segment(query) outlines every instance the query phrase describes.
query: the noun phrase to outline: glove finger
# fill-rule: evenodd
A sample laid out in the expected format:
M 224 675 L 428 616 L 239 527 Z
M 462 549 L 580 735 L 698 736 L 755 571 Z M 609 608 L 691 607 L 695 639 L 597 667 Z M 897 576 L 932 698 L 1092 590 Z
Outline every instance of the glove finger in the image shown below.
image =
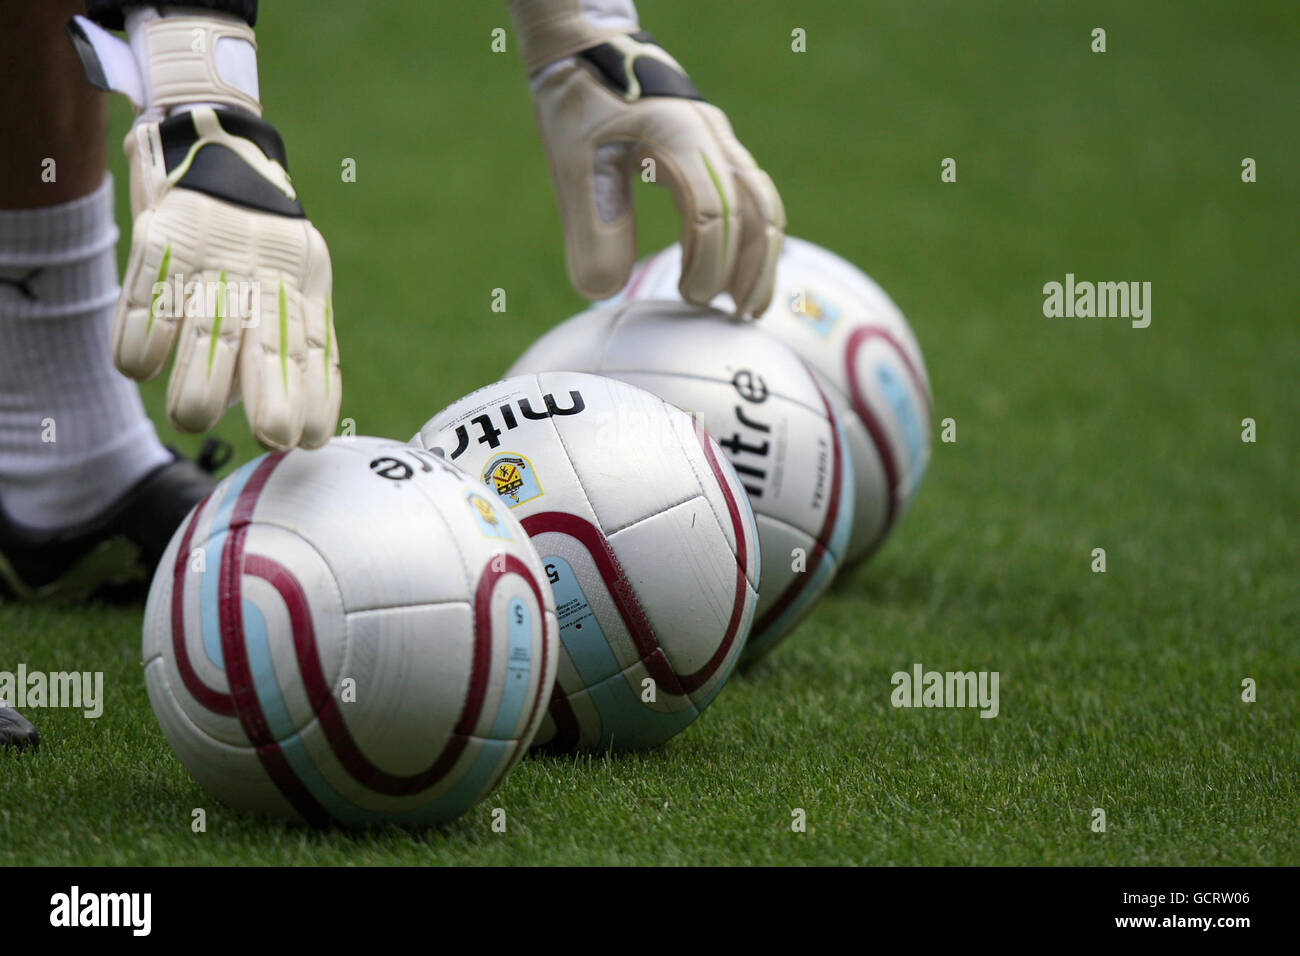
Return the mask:
M 301 444 L 307 447 L 319 447 L 330 439 L 336 427 L 341 404 L 342 390 L 338 345 L 333 320 L 331 265 L 327 246 L 317 230 L 308 225 L 308 268 L 304 283 L 305 337 L 306 361 L 304 372 L 305 413 Z
M 769 176 L 760 169 L 747 149 L 738 141 L 726 116 L 719 110 L 710 110 L 703 113 L 715 137 L 728 159 L 729 169 L 737 188 L 741 230 L 737 260 L 728 287 L 739 316 L 755 317 L 763 313 L 770 302 L 775 281 L 776 263 L 780 251 L 785 225 L 785 215 L 780 196 Z
M 170 377 L 166 400 L 169 419 L 176 428 L 187 432 L 200 432 L 212 428 L 223 416 L 232 389 L 240 338 L 240 319 L 233 298 L 243 282 L 239 277 L 220 272 L 203 271 L 199 273 L 187 291 L 184 312 L 176 348 L 176 360 Z
M 169 235 L 155 210 L 146 210 L 134 219 L 132 233 L 132 242 L 122 290 L 115 308 L 111 339 L 113 362 L 121 372 L 137 380 L 150 380 L 161 372 L 173 347 L 184 313 L 185 283 L 189 277 L 186 250 L 169 241 Z
M 303 378 L 305 355 L 302 294 L 289 275 L 269 273 L 259 277 L 257 313 L 244 331 L 240 355 L 240 385 L 247 419 L 254 436 L 264 448 L 284 452 L 296 446 L 302 437 L 305 405 Z
M 769 176 L 762 169 L 737 164 L 732 168 L 740 197 L 742 234 L 736 266 L 729 289 L 740 316 L 758 317 L 766 310 L 772 298 L 775 282 L 777 261 L 783 240 L 785 220 L 781 199 Z
M 716 108 L 706 104 L 684 101 L 673 101 L 663 122 L 649 124 L 654 132 L 644 147 L 664 172 L 663 178 L 672 192 L 681 220 L 682 269 L 679 289 L 684 299 L 697 304 L 705 304 L 726 288 L 737 257 L 741 226 L 735 185 L 729 171 L 730 164 L 704 118 L 707 112 Z

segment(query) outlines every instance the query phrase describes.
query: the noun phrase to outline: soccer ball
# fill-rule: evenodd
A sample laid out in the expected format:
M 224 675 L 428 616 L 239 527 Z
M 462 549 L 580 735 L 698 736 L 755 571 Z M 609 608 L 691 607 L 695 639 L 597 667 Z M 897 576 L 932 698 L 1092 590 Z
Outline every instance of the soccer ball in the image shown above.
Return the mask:
M 143 648 L 148 696 L 166 737 L 187 770 L 215 797 L 234 808 L 320 824 L 437 823 L 453 819 L 492 791 L 527 749 L 539 725 L 554 680 L 558 642 L 553 599 L 535 550 L 510 511 L 475 482 L 428 454 L 391 440 L 338 438 L 320 450 L 263 455 L 224 479 L 187 517 L 168 546 L 153 581 L 145 612 Z
M 634 301 L 621 305 L 596 308 L 569 319 L 543 336 L 518 359 L 508 374 L 566 368 L 595 372 L 639 386 L 696 415 L 732 461 L 756 515 L 763 569 L 755 625 L 745 652 L 746 662 L 763 654 L 795 626 L 829 584 L 845 552 L 852 522 L 853 486 L 851 462 L 830 406 L 810 371 L 790 349 L 750 324 L 736 322 L 715 310 L 667 301 Z
M 853 459 L 856 486 L 854 520 L 847 561 L 864 559 L 878 548 L 914 498 L 929 460 L 932 396 L 920 346 L 901 311 L 879 285 L 850 262 L 811 242 L 787 236 L 778 261 L 774 300 L 757 325 L 788 344 L 814 369 L 838 416 Z M 681 246 L 675 244 L 639 263 L 625 289 L 609 301 L 613 303 L 634 299 L 677 298 Z M 723 293 L 713 304 L 724 311 L 735 310 L 731 298 Z
M 691 723 L 721 689 L 740 654 L 753 619 L 759 570 L 754 518 L 736 476 L 717 446 L 689 416 L 640 389 L 607 378 L 573 373 L 517 376 L 474 392 L 434 416 L 412 441 L 467 470 L 476 484 L 514 512 L 541 555 L 559 614 L 561 647 L 555 691 L 536 743 L 552 750 L 648 748 L 663 743 Z

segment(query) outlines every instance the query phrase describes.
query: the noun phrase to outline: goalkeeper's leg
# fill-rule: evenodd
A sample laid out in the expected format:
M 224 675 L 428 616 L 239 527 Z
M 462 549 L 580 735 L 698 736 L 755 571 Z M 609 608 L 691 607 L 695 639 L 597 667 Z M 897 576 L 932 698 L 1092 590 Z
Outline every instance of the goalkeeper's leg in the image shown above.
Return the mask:
M 0 507 L 10 521 L 30 529 L 57 529 L 93 518 L 149 471 L 171 460 L 144 412 L 136 387 L 113 367 L 107 340 L 117 293 L 116 239 L 111 178 L 105 172 L 106 96 L 87 84 L 63 24 L 83 7 L 77 0 L 50 0 L 40 3 L 0 1 L 0 72 L 0 126 L 8 132 L 0 149 Z
M 144 411 L 135 385 L 113 368 L 107 341 L 118 287 L 111 178 L 105 173 L 106 97 L 89 86 L 64 28 L 67 21 L 85 7 L 75 0 L 0 0 L 0 155 L 0 597 L 81 599 L 107 588 L 141 583 L 187 509 L 212 486 L 208 475 L 163 447 Z M 0 746 L 33 741 L 28 728 L 0 709 Z

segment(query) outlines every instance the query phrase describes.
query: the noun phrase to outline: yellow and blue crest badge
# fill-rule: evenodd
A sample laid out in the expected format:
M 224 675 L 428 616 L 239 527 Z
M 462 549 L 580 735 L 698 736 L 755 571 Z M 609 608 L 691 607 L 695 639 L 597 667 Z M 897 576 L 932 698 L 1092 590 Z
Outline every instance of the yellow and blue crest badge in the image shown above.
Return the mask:
M 494 506 L 484 497 L 471 490 L 465 490 L 465 499 L 481 533 L 488 538 L 503 540 L 512 540 L 512 535 L 505 523 L 497 513 Z
M 808 327 L 822 338 L 828 337 L 840 316 L 840 310 L 831 302 L 809 289 L 799 288 L 790 293 L 787 304 L 793 317 L 806 323 Z
M 511 508 L 540 496 L 543 492 L 531 463 L 525 457 L 502 454 L 492 458 L 482 472 L 483 483 L 489 485 L 506 504 Z

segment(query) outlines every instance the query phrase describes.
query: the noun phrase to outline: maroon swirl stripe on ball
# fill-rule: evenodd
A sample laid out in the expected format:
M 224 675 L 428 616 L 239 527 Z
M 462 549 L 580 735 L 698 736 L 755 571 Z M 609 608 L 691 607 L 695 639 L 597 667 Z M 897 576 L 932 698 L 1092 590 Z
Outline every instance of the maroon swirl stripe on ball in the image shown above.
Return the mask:
M 221 716 L 234 716 L 235 711 L 233 702 L 228 694 L 213 689 L 204 684 L 195 671 L 188 655 L 184 625 L 184 598 L 190 552 L 199 516 L 209 500 L 205 498 L 204 503 L 193 511 L 186 523 L 174 564 L 172 587 L 170 598 L 170 614 L 173 657 L 185 689 L 196 702 L 209 711 Z
M 735 592 L 730 618 L 723 637 L 711 658 L 695 672 L 685 675 L 677 674 L 667 659 L 631 585 L 607 539 L 596 526 L 582 517 L 565 512 L 546 512 L 525 517 L 521 523 L 531 539 L 546 533 L 559 533 L 571 538 L 583 547 L 591 557 L 647 671 L 658 685 L 679 696 L 691 693 L 704 685 L 722 664 L 736 639 L 744 611 L 748 545 L 741 512 L 703 428 L 696 422 L 694 427 L 726 503 L 737 544 L 737 566 Z M 576 720 L 566 702 L 557 709 L 553 700 L 551 713 L 557 724 L 557 742 L 562 733 L 568 738 L 576 727 Z
M 540 617 L 542 642 L 541 651 L 541 679 L 538 692 L 535 696 L 525 728 L 533 726 L 542 697 L 544 688 L 552 683 L 546 670 L 549 646 L 549 639 L 546 617 L 546 606 L 540 585 L 525 563 L 515 556 L 500 554 L 491 560 L 480 578 L 475 600 L 476 632 L 491 632 L 490 612 L 491 608 L 490 600 L 497 581 L 506 574 L 513 573 L 519 575 L 526 582 L 533 594 Z M 498 571 L 495 565 L 504 557 L 504 568 Z
M 929 398 L 923 379 L 900 342 L 888 331 L 878 327 L 864 327 L 856 330 L 851 334 L 845 346 L 845 369 L 853 409 L 868 430 L 882 464 L 888 487 L 887 510 L 885 521 L 868 550 L 874 550 L 883 540 L 892 526 L 900 509 L 898 465 L 884 427 L 867 401 L 857 375 L 856 364 L 857 353 L 867 340 L 877 338 L 884 340 L 898 355 L 914 387 L 929 411 Z
M 684 684 L 691 684 L 690 689 L 695 689 L 709 679 L 725 659 L 737 637 L 744 611 L 747 581 L 749 543 L 740 507 L 729 482 L 719 463 L 712 441 L 698 419 L 693 419 L 694 429 L 726 504 L 736 544 L 736 578 L 732 611 L 724 638 L 710 660 L 695 674 L 682 678 Z
M 647 671 L 657 684 L 675 695 L 682 695 L 684 691 L 679 678 L 665 657 L 634 591 L 605 536 L 591 523 L 579 516 L 566 512 L 544 512 L 525 517 L 521 523 L 530 539 L 548 533 L 558 533 L 573 539 L 585 549 L 592 559 Z
M 617 559 L 604 536 L 587 522 L 575 516 L 554 512 L 526 517 L 522 523 L 530 538 L 551 530 L 577 539 L 592 557 L 643 662 L 657 683 L 677 693 L 690 692 L 701 686 L 716 672 L 735 640 L 743 617 L 749 542 L 740 508 L 720 466 L 706 433 L 697 421 L 694 427 L 725 500 L 737 545 L 737 570 L 735 600 L 724 639 L 710 661 L 694 674 L 682 677 L 672 670 Z M 576 746 L 580 738 L 580 725 L 571 704 L 557 682 L 548 709 L 556 728 L 553 737 L 536 749 L 546 752 L 564 752 Z
M 830 428 L 832 452 L 831 487 L 823 523 L 813 543 L 808 565 L 804 573 L 798 574 L 753 628 L 755 633 L 761 635 L 781 617 L 798 599 L 814 576 L 814 572 L 825 558 L 840 508 L 844 473 L 843 453 L 837 419 L 826 396 L 810 370 L 809 375 L 822 401 Z
M 490 611 L 490 599 L 496 583 L 500 576 L 507 573 L 515 573 L 521 576 L 532 590 L 540 617 L 542 641 L 541 656 L 541 679 L 526 721 L 524 725 L 525 730 L 533 726 L 546 687 L 553 685 L 553 676 L 546 671 L 547 654 L 549 647 L 545 606 L 540 586 L 526 565 L 518 557 L 502 554 L 493 559 L 481 577 L 476 596 L 475 611 L 477 628 L 491 630 Z M 495 790 L 500 784 L 514 765 L 517 757 L 503 762 L 499 771 L 483 791 L 485 795 Z M 497 573 L 493 567 L 503 557 L 506 563 L 505 569 Z M 515 746 L 515 753 L 519 753 L 519 747 Z
M 306 595 L 294 574 L 270 557 L 243 553 L 247 522 L 234 530 L 232 569 L 242 562 L 245 573 L 263 579 L 275 589 L 288 612 L 298 668 L 311 707 L 340 766 L 371 791 L 388 796 L 405 796 L 421 792 L 439 783 L 454 766 L 467 745 L 482 712 L 491 670 L 492 627 L 491 598 L 498 581 L 507 574 L 521 575 L 532 591 L 543 628 L 542 661 L 545 668 L 547 642 L 544 599 L 539 585 L 523 561 L 507 555 L 503 563 L 494 558 L 482 572 L 475 596 L 475 639 L 468 690 L 460 716 L 448 743 L 427 769 L 410 775 L 390 774 L 371 763 L 354 740 L 324 674 Z M 228 580 L 223 577 L 223 597 L 230 596 L 230 614 L 223 600 L 222 615 L 223 648 L 239 718 L 265 769 L 287 799 L 310 821 L 325 812 L 295 776 L 269 731 L 252 682 L 242 624 L 239 574 Z M 535 699 L 528 722 L 535 718 L 539 695 Z
M 243 551 L 249 523 L 245 522 L 236 527 L 233 523 L 222 557 L 220 573 L 219 618 L 223 653 L 227 677 L 240 723 L 266 773 L 294 809 L 309 822 L 318 826 L 330 821 L 330 814 L 315 798 L 293 770 L 270 729 L 256 692 L 247 651 L 242 614 L 242 577 L 247 565 Z M 298 622 L 294 621 L 295 642 L 298 636 Z M 289 607 L 290 617 L 294 618 L 293 608 Z
M 210 494 L 191 514 L 186 524 L 173 567 L 173 582 L 170 603 L 173 656 L 183 684 L 193 699 L 206 709 L 221 716 L 235 716 L 235 704 L 229 694 L 207 687 L 198 676 L 189 658 L 184 625 L 184 594 L 191 548 L 200 515 L 211 499 Z M 259 465 L 241 490 L 234 509 L 235 515 L 246 522 L 271 473 L 283 458 L 285 453 L 269 454 Z

